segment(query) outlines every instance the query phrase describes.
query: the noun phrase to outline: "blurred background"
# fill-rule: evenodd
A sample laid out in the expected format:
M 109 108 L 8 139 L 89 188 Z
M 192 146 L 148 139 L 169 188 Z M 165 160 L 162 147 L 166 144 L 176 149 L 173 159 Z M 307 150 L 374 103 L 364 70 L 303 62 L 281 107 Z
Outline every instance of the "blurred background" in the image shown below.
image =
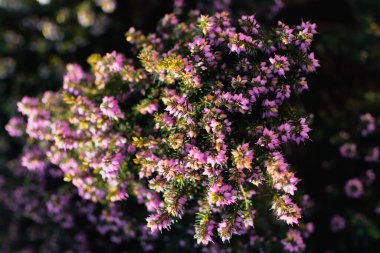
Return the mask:
M 299 103 L 313 118 L 312 140 L 305 145 L 286 147 L 291 162 L 301 179 L 300 190 L 309 197 L 308 219 L 313 222 L 315 231 L 307 242 L 307 252 L 378 252 L 380 248 L 380 198 L 378 150 L 380 143 L 380 5 L 379 0 L 184 0 L 0 0 L 0 228 L 0 252 L 123 252 L 127 245 L 128 252 L 137 252 L 133 242 L 122 244 L 115 238 L 97 232 L 95 225 L 80 220 L 89 207 L 96 214 L 96 207 L 82 203 L 77 196 L 71 196 L 69 201 L 59 197 L 59 201 L 68 201 L 67 210 L 52 211 L 46 203 L 54 203 L 66 185 L 48 178 L 37 178 L 14 164 L 22 150 L 23 142 L 10 138 L 4 128 L 8 120 L 17 113 L 16 103 L 24 96 L 35 96 L 47 90 L 58 90 L 62 85 L 62 77 L 67 63 L 76 62 L 86 67 L 87 57 L 94 53 L 105 53 L 115 50 L 131 56 L 124 33 L 132 26 L 147 33 L 154 30 L 158 21 L 166 14 L 172 12 L 183 13 L 196 8 L 205 13 L 226 10 L 236 17 L 242 14 L 256 14 L 257 19 L 264 25 L 270 26 L 280 20 L 290 25 L 297 25 L 303 20 L 317 23 L 319 34 L 313 46 L 322 68 L 309 81 L 310 91 L 300 99 Z M 356 180 L 360 182 L 362 192 L 359 198 L 350 197 L 350 184 Z M 60 212 L 68 213 L 80 224 L 73 228 L 67 225 L 67 216 L 63 223 L 58 216 Z M 363 130 L 370 124 L 376 125 L 371 135 L 363 134 Z M 354 145 L 357 151 L 354 156 L 347 155 L 348 145 Z M 177 252 L 167 250 L 159 252 Z

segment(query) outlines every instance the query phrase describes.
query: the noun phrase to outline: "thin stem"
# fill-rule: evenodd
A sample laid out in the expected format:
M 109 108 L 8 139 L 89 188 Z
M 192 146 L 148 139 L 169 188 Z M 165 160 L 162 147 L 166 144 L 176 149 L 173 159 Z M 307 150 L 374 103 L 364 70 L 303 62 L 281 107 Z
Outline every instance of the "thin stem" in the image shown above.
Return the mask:
M 249 204 L 246 193 L 242 185 L 240 184 L 239 186 L 242 193 L 244 197 L 246 210 L 248 211 L 249 209 Z

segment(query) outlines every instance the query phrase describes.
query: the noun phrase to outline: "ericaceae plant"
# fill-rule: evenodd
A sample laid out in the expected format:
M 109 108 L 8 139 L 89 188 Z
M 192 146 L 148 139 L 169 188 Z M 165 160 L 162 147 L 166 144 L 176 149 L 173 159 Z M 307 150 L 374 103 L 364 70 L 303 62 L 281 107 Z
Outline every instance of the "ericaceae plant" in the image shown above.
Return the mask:
M 207 244 L 215 239 L 217 233 L 223 241 L 229 241 L 233 234 L 249 234 L 256 219 L 271 217 L 265 210 L 272 208 L 275 218 L 291 225 L 300 223 L 301 211 L 293 199 L 299 181 L 286 161 L 283 148 L 285 144 L 293 142 L 299 144 L 309 138 L 308 120 L 298 109 L 293 99 L 308 88 L 306 77 L 320 65 L 310 50 L 316 26 L 306 21 L 293 28 L 280 22 L 272 29 L 262 28 L 253 16 L 244 16 L 235 22 L 227 13 L 218 13 L 212 16 L 201 16 L 194 11 L 184 23 L 174 14 L 165 16 L 154 34 L 145 35 L 131 28 L 125 36 L 138 53 L 138 63 L 114 51 L 104 56 L 94 55 L 89 58 L 92 73 L 87 73 L 77 64 L 68 64 L 62 92 L 46 92 L 42 98 L 23 98 L 18 109 L 27 119 L 25 131 L 28 137 L 28 147 L 21 163 L 30 170 L 43 171 L 51 162 L 62 169 L 66 181 L 72 182 L 81 197 L 97 202 L 122 201 L 132 194 L 151 213 L 147 219 L 148 226 L 152 231 L 169 229 L 173 223 L 186 215 L 195 215 L 195 237 L 200 244 Z M 283 242 L 285 251 L 296 252 L 303 250 L 305 246 L 298 230 L 292 228 Z M 7 128 L 10 134 L 22 135 L 23 118 L 11 120 Z

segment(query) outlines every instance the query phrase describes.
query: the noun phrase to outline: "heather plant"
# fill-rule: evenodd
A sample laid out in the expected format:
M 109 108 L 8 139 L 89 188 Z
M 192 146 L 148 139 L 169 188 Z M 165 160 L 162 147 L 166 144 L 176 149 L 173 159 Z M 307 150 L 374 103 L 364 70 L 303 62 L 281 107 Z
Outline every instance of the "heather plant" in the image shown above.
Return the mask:
M 299 180 L 286 161 L 283 147 L 289 143 L 299 144 L 309 138 L 308 118 L 297 108 L 294 97 L 308 89 L 306 75 L 315 71 L 319 65 L 310 49 L 316 26 L 306 21 L 294 28 L 279 22 L 275 28 L 262 28 L 253 16 L 244 16 L 235 21 L 224 12 L 209 16 L 201 16 L 195 11 L 184 23 L 174 13 L 164 17 L 155 33 L 146 36 L 132 28 L 127 34 L 127 39 L 138 51 L 139 63 L 116 52 L 89 57 L 92 72 L 86 72 L 77 64 L 67 64 L 62 92 L 47 92 L 40 98 L 23 97 L 17 108 L 26 117 L 12 119 L 6 128 L 12 136 L 26 135 L 28 144 L 21 159 L 22 165 L 36 173 L 42 173 L 53 164 L 61 169 L 65 181 L 71 182 L 83 199 L 110 205 L 134 195 L 138 203 L 145 205 L 148 212 L 147 225 L 154 233 L 170 227 L 185 216 L 195 217 L 194 236 L 200 245 L 215 241 L 218 234 L 222 241 L 229 241 L 234 234 L 247 235 L 255 232 L 254 226 L 274 218 L 294 227 L 280 243 L 287 252 L 299 252 L 306 248 L 302 238 L 312 232 L 312 227 L 301 225 L 302 234 L 296 227 L 301 217 L 301 210 L 293 199 Z M 276 237 L 268 238 L 261 236 L 256 240 L 276 242 Z M 268 214 L 267 209 L 272 209 L 273 214 Z M 115 220 L 117 212 L 110 216 Z
M 360 99 L 362 92 L 378 89 L 379 2 L 370 0 L 347 1 L 291 0 L 231 1 L 227 0 L 173 1 L 115 1 L 117 7 L 110 1 L 30 1 L 13 1 L 0 1 L 0 18 L 7 28 L 0 31 L 1 56 L 0 63 L 1 117 L 14 113 L 14 101 L 24 94 L 35 95 L 48 87 L 54 89 L 62 85 L 64 63 L 74 61 L 66 67 L 64 85 L 60 91 L 21 101 L 20 106 L 30 104 L 32 109 L 23 116 L 12 119 L 7 127 L 8 132 L 26 142 L 25 153 L 19 162 L 29 169 L 7 166 L 12 172 L 23 173 L 25 178 L 12 181 L 8 170 L 0 170 L 1 211 L 0 227 L 9 225 L 9 229 L 0 235 L 1 252 L 60 252 L 66 250 L 76 252 L 284 252 L 375 252 L 379 246 L 377 157 L 378 99 L 374 92 Z M 301 65 L 300 56 L 290 56 L 297 51 L 294 37 L 282 48 L 279 37 L 269 36 L 275 32 L 266 26 L 277 17 L 291 25 L 302 18 L 315 20 L 321 33 L 313 47 L 324 66 L 315 78 L 308 78 L 311 88 L 299 105 L 294 86 L 295 82 L 289 82 L 291 92 L 271 115 L 263 117 L 265 99 L 275 100 L 277 84 L 283 85 L 295 71 L 295 62 Z M 302 211 L 302 219 L 290 226 L 268 211 L 274 199 L 284 194 L 279 183 L 275 189 L 267 159 L 276 150 L 293 165 L 285 169 L 300 177 L 293 195 L 289 195 Z M 231 31 L 252 37 L 252 43 L 241 35 L 234 41 L 228 36 L 209 32 L 207 21 L 203 27 L 197 11 L 186 23 L 182 21 L 191 9 L 199 9 L 214 19 L 215 10 L 231 12 L 230 24 L 219 29 L 227 34 Z M 277 83 L 264 72 L 266 81 L 255 102 L 243 103 L 244 98 L 251 99 L 249 91 L 257 86 L 252 80 L 259 70 L 243 70 L 244 66 L 257 66 L 259 61 L 284 61 L 283 56 L 288 58 L 290 68 L 270 69 Z M 137 47 L 132 50 L 135 56 L 153 53 L 154 58 L 128 60 L 119 53 L 90 57 L 90 70 L 82 64 L 91 52 L 105 53 L 112 48 L 131 56 L 124 48 L 119 35 L 129 27 L 131 22 L 141 31 L 130 30 L 127 39 Z M 313 119 L 312 141 L 307 146 L 286 132 L 304 118 L 307 124 Z M 237 16 L 256 11 L 257 34 L 249 35 L 240 26 Z M 211 243 L 204 245 L 191 238 L 198 232 L 205 215 L 209 213 Z M 171 2 L 175 2 L 174 11 L 178 16 L 168 15 L 154 34 L 144 36 L 154 25 L 152 13 L 160 15 L 171 8 Z M 259 142 L 264 127 L 278 135 L 279 142 L 272 151 Z M 0 135 L 0 152 L 7 150 L 7 155 L 0 154 L 0 164 L 18 151 L 13 142 Z M 274 48 L 247 50 L 249 44 L 269 40 Z M 245 228 L 246 224 L 246 210 L 252 210 L 254 227 Z M 210 159 L 225 151 L 221 166 Z M 297 27 L 289 27 L 285 37 L 297 36 Z M 157 224 L 155 218 L 164 213 L 167 219 Z M 232 76 L 244 84 L 232 84 Z M 291 127 L 285 125 L 276 129 L 280 122 L 288 122 Z M 222 41 L 217 45 L 213 39 L 214 34 Z M 315 225 L 315 232 L 311 238 L 307 238 Z M 307 118 L 303 110 L 314 114 Z M 232 235 L 223 232 L 232 227 Z M 59 177 L 46 176 L 52 171 Z M 274 4 L 270 10 L 263 3 Z M 245 209 L 245 195 L 250 207 Z M 11 210 L 11 215 L 4 211 L 4 206 Z M 259 174 L 259 179 L 246 178 Z M 211 113 L 202 113 L 206 107 Z M 245 131 L 249 123 L 253 128 Z
M 158 192 L 163 192 L 164 206 L 148 218 L 148 224 L 153 230 L 169 228 L 174 218 L 180 218 L 185 211 L 185 202 L 196 202 L 198 206 L 195 236 L 199 243 L 207 244 L 214 239 L 214 226 L 223 241 L 230 239 L 233 234 L 242 234 L 248 228 L 253 226 L 256 196 L 268 195 L 275 215 L 288 224 L 297 224 L 300 217 L 300 210 L 292 200 L 298 180 L 285 161 L 281 148 L 287 142 L 299 143 L 308 139 L 307 119 L 300 115 L 288 100 L 292 94 L 296 95 L 307 89 L 306 74 L 314 71 L 319 66 L 309 49 L 315 30 L 315 25 L 306 22 L 292 29 L 279 21 L 278 27 L 268 31 L 261 28 L 253 16 L 243 16 L 235 26 L 227 13 L 220 13 L 213 16 L 194 16 L 194 21 L 181 24 L 175 16 L 169 15 L 164 18 L 157 34 L 152 34 L 146 37 L 132 30 L 127 35 L 127 39 L 141 48 L 140 59 L 146 71 L 158 80 L 162 98 L 163 108 L 155 114 L 155 125 L 157 133 L 135 140 L 138 151 L 135 160 L 142 170 L 141 176 L 149 180 L 151 188 Z

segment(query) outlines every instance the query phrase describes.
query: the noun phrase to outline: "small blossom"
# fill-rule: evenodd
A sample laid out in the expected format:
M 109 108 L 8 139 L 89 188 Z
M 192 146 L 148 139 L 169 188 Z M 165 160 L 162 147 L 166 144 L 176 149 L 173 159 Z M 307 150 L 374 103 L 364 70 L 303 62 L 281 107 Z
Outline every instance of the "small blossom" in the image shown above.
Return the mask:
M 353 143 L 347 143 L 343 145 L 342 145 L 339 150 L 341 155 L 346 158 L 354 158 L 357 154 L 357 145 Z
M 232 151 L 232 154 L 234 158 L 234 161 L 238 170 L 247 169 L 252 169 L 251 164 L 254 157 L 253 151 L 251 150 L 249 150 L 249 145 L 250 144 L 246 143 L 242 145 L 240 145 L 236 148 L 238 149 Z
M 236 197 L 237 191 L 233 189 L 231 185 L 219 183 L 214 183 L 210 188 L 208 195 L 208 199 L 210 204 L 214 204 L 218 206 L 230 205 L 236 201 Z
M 346 226 L 346 221 L 343 217 L 339 215 L 336 215 L 332 217 L 330 224 L 331 229 L 333 232 L 337 232 L 343 230 Z
M 360 120 L 363 125 L 363 129 L 362 129 L 361 133 L 363 136 L 367 136 L 367 135 L 372 133 L 376 130 L 376 126 L 375 119 L 370 113 L 367 113 L 360 116 Z
M 25 130 L 25 122 L 23 118 L 21 117 L 13 117 L 6 126 L 5 128 L 10 136 L 14 137 L 18 137 L 22 136 L 22 135 Z
M 351 198 L 360 198 L 363 194 L 363 185 L 361 181 L 359 179 L 355 178 L 347 181 L 345 186 L 344 189 L 347 196 Z
M 271 64 L 270 68 L 274 73 L 278 73 L 281 76 L 285 76 L 285 73 L 290 70 L 289 67 L 290 65 L 287 58 L 288 57 L 277 55 L 276 54 L 274 58 L 270 58 L 269 60 Z
M 303 251 L 306 247 L 306 246 L 304 243 L 300 232 L 294 229 L 290 229 L 288 233 L 287 232 L 287 237 L 281 241 L 284 247 L 284 250 L 288 252 L 293 252 L 298 253 Z
M 100 106 L 101 112 L 106 116 L 116 120 L 119 119 L 123 119 L 124 117 L 124 115 L 119 106 L 117 100 L 113 97 L 104 97 L 103 100 L 102 104 Z
M 21 164 L 28 169 L 32 171 L 41 172 L 45 170 L 49 164 L 42 149 L 37 146 L 33 146 L 30 150 L 27 150 L 23 155 L 21 159 Z

